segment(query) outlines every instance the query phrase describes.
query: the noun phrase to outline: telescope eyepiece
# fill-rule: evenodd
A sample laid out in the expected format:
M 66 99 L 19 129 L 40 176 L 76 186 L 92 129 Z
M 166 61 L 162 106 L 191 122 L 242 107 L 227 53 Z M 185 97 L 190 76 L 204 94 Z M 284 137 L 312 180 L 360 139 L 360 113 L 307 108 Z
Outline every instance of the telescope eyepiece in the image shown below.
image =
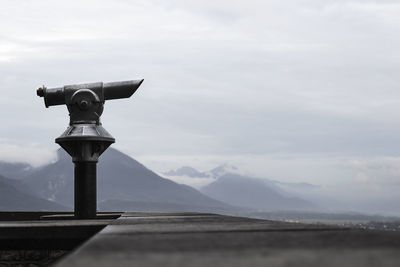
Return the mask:
M 44 91 L 45 89 L 44 84 L 43 86 L 38 88 L 37 91 L 37 95 L 40 97 L 44 97 Z

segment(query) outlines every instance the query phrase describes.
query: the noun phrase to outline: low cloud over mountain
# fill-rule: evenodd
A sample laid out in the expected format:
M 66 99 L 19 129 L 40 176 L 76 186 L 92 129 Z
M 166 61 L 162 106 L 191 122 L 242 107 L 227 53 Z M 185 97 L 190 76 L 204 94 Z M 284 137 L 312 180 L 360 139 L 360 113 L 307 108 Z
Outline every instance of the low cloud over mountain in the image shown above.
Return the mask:
M 200 172 L 193 168 L 188 166 L 183 166 L 183 167 L 176 169 L 178 170 L 173 170 L 163 173 L 164 175 L 169 176 L 186 176 L 196 178 L 208 178 L 209 176 L 209 174 L 202 172 Z

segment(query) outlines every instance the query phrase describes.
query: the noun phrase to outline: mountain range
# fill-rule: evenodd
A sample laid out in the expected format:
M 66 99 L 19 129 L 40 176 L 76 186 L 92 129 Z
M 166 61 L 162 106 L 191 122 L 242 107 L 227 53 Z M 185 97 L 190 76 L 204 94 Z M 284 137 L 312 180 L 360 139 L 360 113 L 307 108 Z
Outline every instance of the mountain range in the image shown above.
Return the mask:
M 173 171 L 163 173 L 173 179 L 176 177 L 185 177 L 189 185 L 191 179 L 202 178 L 212 178 L 210 183 L 200 188 L 201 192 L 210 197 L 235 206 L 242 207 L 259 211 L 278 211 L 283 210 L 300 211 L 314 211 L 321 208 L 310 201 L 303 199 L 292 193 L 294 188 L 317 187 L 313 185 L 304 183 L 283 183 L 278 181 L 267 179 L 256 178 L 246 175 L 238 174 L 239 170 L 236 166 L 224 164 L 205 172 L 201 172 L 191 167 L 186 166 Z
M 191 211 L 227 213 L 234 213 L 246 210 L 260 211 L 283 210 L 314 210 L 316 206 L 308 201 L 289 195 L 273 182 L 240 175 L 232 173 L 238 169 L 233 166 L 223 165 L 206 172 L 200 172 L 190 167 L 185 167 L 169 172 L 169 175 L 178 175 L 190 177 L 207 178 L 212 182 L 199 191 L 187 185 L 177 183 L 156 174 L 132 158 L 113 148 L 109 148 L 99 159 L 97 175 L 97 197 L 99 210 L 118 211 Z M 36 169 L 25 163 L 10 163 L 0 162 L 0 175 L 6 173 L 8 178 L 0 176 L 1 195 L 0 200 L 0 209 L 6 210 L 72 210 L 74 185 L 73 174 L 73 164 L 69 155 L 60 148 L 57 152 L 57 160 Z
M 97 183 L 99 208 L 112 211 L 116 210 L 121 211 L 125 210 L 172 211 L 182 210 L 223 212 L 235 210 L 235 207 L 211 198 L 186 185 L 178 184 L 170 180 L 163 178 L 151 171 L 135 160 L 111 147 L 99 159 Z M 0 166 L 0 173 L 6 169 L 9 176 L 20 180 L 8 179 L 6 183 L 11 185 L 11 181 L 18 182 L 14 189 L 29 190 L 31 195 L 59 205 L 53 208 L 67 207 L 72 210 L 73 204 L 73 190 L 74 186 L 73 175 L 73 166 L 70 156 L 60 148 L 57 152 L 57 160 L 39 168 L 28 168 L 24 165 L 20 165 L 24 169 L 14 168 L 15 164 L 7 164 L 3 162 Z
M 232 173 L 226 173 L 210 184 L 202 188 L 201 192 L 213 198 L 235 206 L 250 208 L 260 211 L 297 210 L 315 210 L 319 208 L 312 203 L 298 197 L 291 197 L 281 193 L 282 191 L 266 185 L 265 181 L 261 179 L 247 177 Z
M 32 166 L 26 163 L 22 163 L 16 162 L 18 163 L 2 162 L 0 160 L 0 174 L 4 176 L 4 177 L 8 177 L 14 179 L 20 179 L 30 174 L 34 169 Z
M 6 178 L 0 175 L 0 211 L 16 211 L 39 210 L 67 210 L 66 207 L 51 201 L 46 200 L 32 195 L 27 186 L 20 181 L 15 180 Z

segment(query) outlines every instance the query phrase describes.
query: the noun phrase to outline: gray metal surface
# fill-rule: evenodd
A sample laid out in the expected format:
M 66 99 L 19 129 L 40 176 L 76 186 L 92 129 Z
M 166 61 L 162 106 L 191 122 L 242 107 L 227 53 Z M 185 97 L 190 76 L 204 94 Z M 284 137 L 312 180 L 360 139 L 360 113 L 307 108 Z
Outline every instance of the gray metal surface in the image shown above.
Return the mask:
M 400 260 L 400 232 L 377 231 L 316 225 L 290 223 L 225 216 L 206 214 L 167 214 L 126 213 L 118 219 L 114 221 L 74 252 L 59 262 L 58 267 L 71 266 L 342 266 L 399 266 Z

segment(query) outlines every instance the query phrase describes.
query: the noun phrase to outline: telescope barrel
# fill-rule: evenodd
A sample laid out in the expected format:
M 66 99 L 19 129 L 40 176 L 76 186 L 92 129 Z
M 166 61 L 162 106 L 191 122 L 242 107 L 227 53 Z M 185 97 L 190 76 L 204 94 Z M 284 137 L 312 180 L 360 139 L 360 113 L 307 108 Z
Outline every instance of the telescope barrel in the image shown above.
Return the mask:
M 103 85 L 104 99 L 107 100 L 113 99 L 128 98 L 132 96 L 141 84 L 143 82 L 143 78 L 142 80 L 136 80 L 117 82 L 104 83 Z
M 102 98 L 101 94 L 103 94 L 105 100 L 117 99 L 124 98 L 128 98 L 132 96 L 136 91 L 143 81 L 143 79 L 139 80 L 121 81 L 120 82 L 98 83 L 80 84 L 64 86 L 65 87 L 52 88 L 40 87 L 37 91 L 37 95 L 40 97 L 44 97 L 44 101 L 46 107 L 58 105 L 68 104 L 68 99 L 72 94 L 66 92 L 76 91 L 82 89 L 88 89 L 96 91 L 101 100 Z M 97 91 L 98 88 L 102 91 Z

